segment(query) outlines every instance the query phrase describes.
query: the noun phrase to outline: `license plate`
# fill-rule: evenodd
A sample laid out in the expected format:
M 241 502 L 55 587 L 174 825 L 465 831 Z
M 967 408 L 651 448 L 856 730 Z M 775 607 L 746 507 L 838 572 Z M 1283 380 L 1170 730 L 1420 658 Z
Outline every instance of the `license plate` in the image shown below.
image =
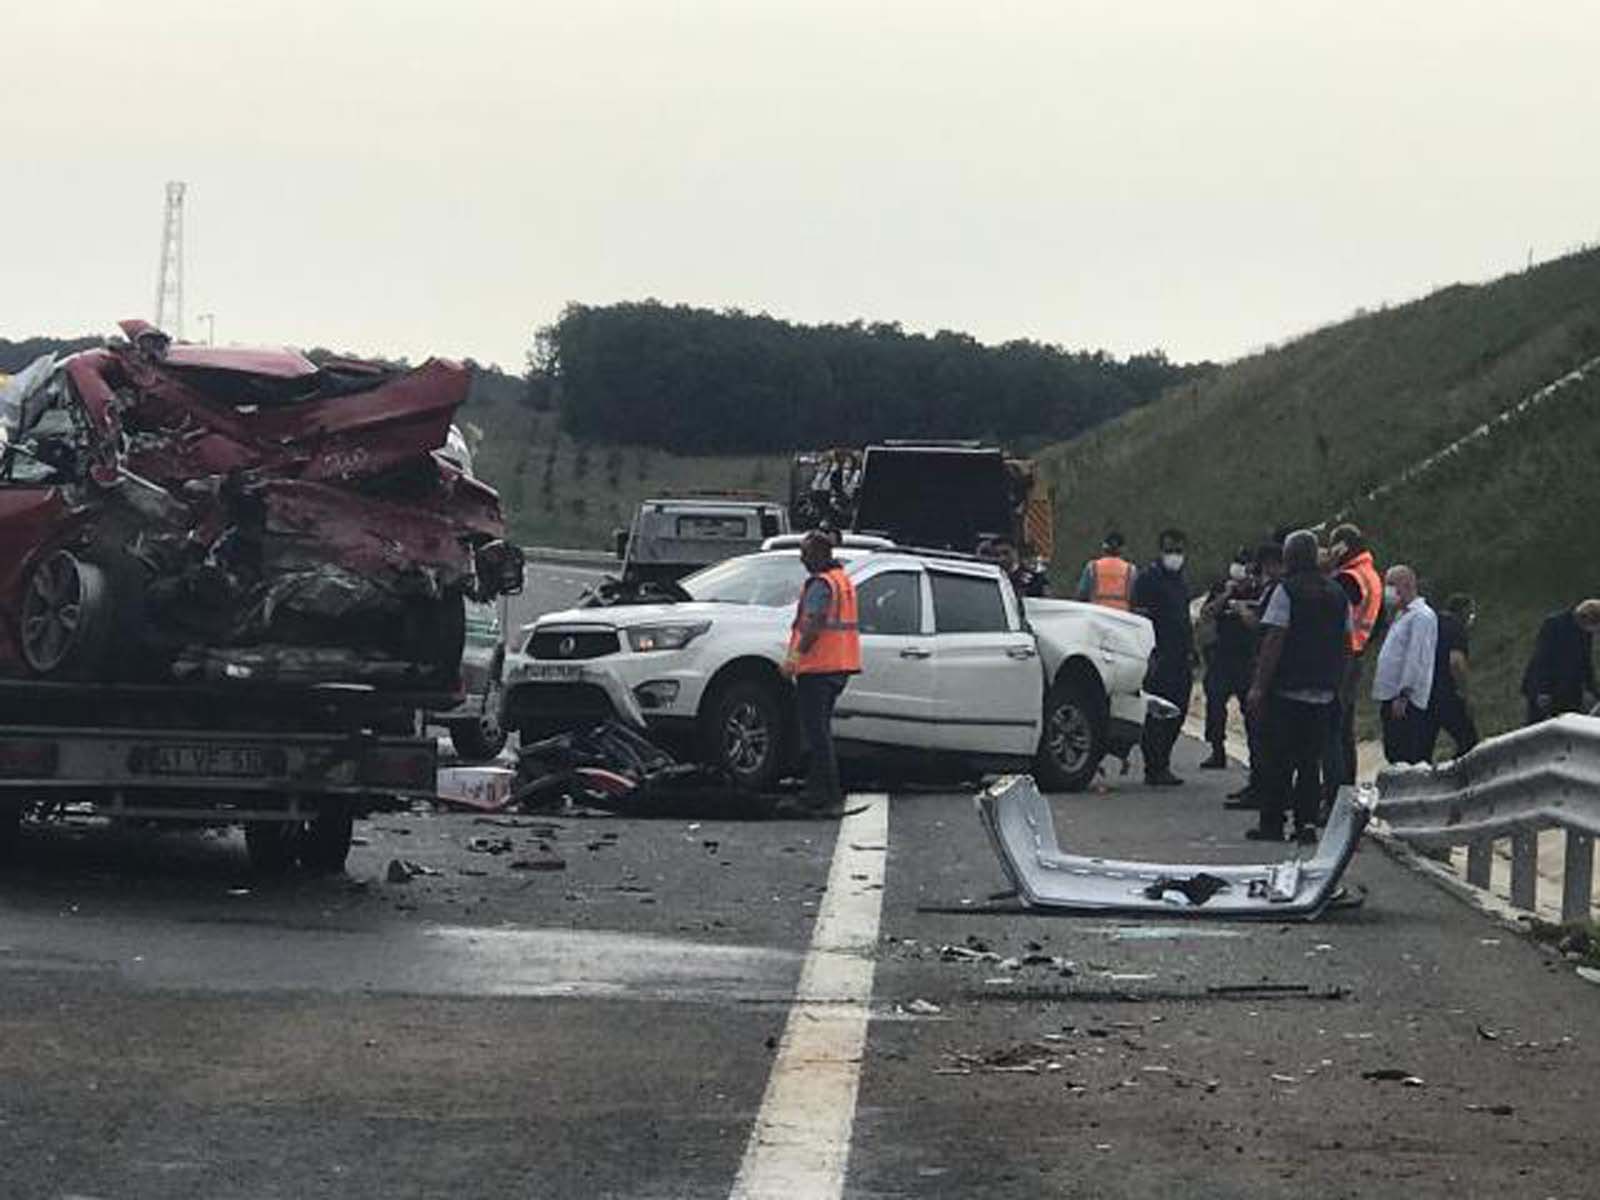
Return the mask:
M 582 678 L 583 667 L 577 664 L 563 663 L 533 663 L 524 668 L 524 677 L 529 680 L 549 682 L 572 682 Z
M 255 747 L 194 745 L 165 745 L 148 748 L 143 757 L 148 774 L 181 777 L 261 777 L 269 774 L 267 758 L 262 748 Z

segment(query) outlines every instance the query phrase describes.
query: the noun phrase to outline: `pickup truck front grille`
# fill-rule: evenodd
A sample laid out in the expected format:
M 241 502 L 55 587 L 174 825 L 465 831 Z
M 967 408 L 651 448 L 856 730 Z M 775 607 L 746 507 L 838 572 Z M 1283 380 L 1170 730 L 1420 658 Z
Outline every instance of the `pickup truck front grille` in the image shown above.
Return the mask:
M 536 660 L 572 661 L 600 658 L 620 651 L 620 636 L 612 630 L 550 630 L 535 632 L 530 639 L 527 653 Z

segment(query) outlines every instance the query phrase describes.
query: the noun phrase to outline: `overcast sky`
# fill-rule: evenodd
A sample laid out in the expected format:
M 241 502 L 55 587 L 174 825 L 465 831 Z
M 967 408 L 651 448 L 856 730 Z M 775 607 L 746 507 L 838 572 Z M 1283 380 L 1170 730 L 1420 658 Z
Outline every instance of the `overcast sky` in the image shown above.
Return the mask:
M 965 0 L 632 0 L 124 1 L 16 1 L 0 25 L 0 336 L 97 331 L 153 308 L 164 181 L 187 180 L 187 313 L 215 312 L 218 341 L 316 343 L 372 352 L 469 355 L 519 369 L 532 332 L 572 300 L 595 303 L 650 297 L 814 321 L 864 319 L 968 331 L 988 342 L 1022 336 L 1125 354 L 1160 346 L 1176 358 L 1227 358 L 1370 306 L 1497 275 L 1600 237 L 1599 15 L 1593 3 L 1394 2 Z

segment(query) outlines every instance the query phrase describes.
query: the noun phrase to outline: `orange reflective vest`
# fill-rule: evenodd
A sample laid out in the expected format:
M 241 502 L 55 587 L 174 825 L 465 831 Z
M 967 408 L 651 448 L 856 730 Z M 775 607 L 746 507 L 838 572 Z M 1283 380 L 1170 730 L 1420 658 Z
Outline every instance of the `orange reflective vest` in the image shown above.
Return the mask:
M 830 596 L 823 625 L 809 649 L 802 654 L 799 649 L 803 617 L 804 589 L 791 633 L 789 648 L 795 658 L 795 674 L 853 674 L 861 671 L 861 655 L 858 624 L 857 594 L 853 583 L 842 567 L 835 566 L 817 576 L 828 585 Z
M 1359 592 L 1359 602 L 1353 607 L 1351 628 L 1348 637 L 1348 647 L 1352 656 L 1361 654 L 1371 637 L 1382 614 L 1383 596 L 1383 583 L 1375 567 L 1370 551 L 1362 551 L 1338 569 L 1337 576 L 1347 576 L 1354 581 Z
M 1104 556 L 1091 561 L 1092 586 L 1089 598 L 1092 603 L 1127 612 L 1131 606 L 1131 595 L 1134 570 L 1133 565 L 1120 557 Z

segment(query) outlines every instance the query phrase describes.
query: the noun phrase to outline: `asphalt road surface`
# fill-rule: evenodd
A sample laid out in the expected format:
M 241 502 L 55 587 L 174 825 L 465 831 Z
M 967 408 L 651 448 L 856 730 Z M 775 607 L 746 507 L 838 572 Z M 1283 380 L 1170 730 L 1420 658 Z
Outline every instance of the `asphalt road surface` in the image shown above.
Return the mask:
M 1350 872 L 1366 903 L 1309 925 L 1048 918 L 973 913 L 1003 882 L 965 793 L 887 796 L 839 824 L 698 817 L 488 820 L 420 813 L 365 822 L 346 878 L 255 880 L 237 835 L 132 835 L 85 823 L 30 833 L 21 864 L 0 877 L 0 1195 L 8 1198 L 596 1197 L 950 1197 L 1592 1197 L 1597 1157 L 1591 1131 L 1600 1088 L 1599 989 L 1368 845 Z M 1220 797 L 1238 777 L 1189 771 L 1189 787 L 1152 794 L 1128 778 L 1055 804 L 1063 844 L 1138 856 L 1224 861 L 1259 857 Z M 1020 966 L 940 953 L 945 945 L 1036 962 Z M 422 871 L 389 883 L 396 859 Z

